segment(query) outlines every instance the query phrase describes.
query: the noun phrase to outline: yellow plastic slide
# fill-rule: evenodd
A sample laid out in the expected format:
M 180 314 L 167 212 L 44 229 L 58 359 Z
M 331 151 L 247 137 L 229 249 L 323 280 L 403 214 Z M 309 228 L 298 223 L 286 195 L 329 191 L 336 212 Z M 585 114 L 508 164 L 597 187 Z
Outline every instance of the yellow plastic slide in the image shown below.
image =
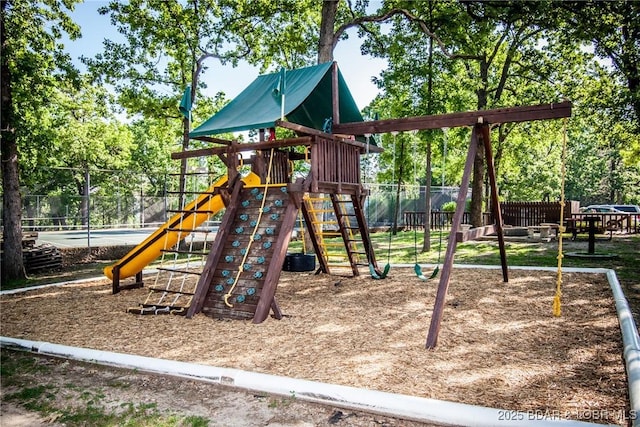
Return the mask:
M 173 231 L 178 228 L 195 229 L 212 215 L 224 208 L 224 204 L 220 195 L 211 195 L 215 188 L 223 185 L 227 180 L 226 174 L 211 186 L 195 200 L 185 207 L 185 211 L 197 210 L 196 213 L 185 212 L 176 214 L 114 265 L 109 266 L 104 269 L 104 274 L 113 281 L 113 269 L 119 265 L 119 278 L 121 279 L 133 276 L 161 255 L 163 249 L 171 248 L 190 234 L 186 232 Z M 245 185 L 260 185 L 260 178 L 251 172 L 247 177 L 243 178 Z

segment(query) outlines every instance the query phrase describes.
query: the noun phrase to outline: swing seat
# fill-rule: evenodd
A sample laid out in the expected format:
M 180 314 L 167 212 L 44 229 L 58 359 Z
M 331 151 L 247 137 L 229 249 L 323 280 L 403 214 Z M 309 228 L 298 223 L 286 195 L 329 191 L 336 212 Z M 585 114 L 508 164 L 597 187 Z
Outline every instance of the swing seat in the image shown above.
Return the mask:
M 439 266 L 436 266 L 429 277 L 425 276 L 422 271 L 420 265 L 416 263 L 414 266 L 414 270 L 418 278 L 425 281 L 427 280 L 434 279 L 437 275 L 439 271 Z
M 386 278 L 389 272 L 390 268 L 390 264 L 388 263 L 386 264 L 382 273 L 378 273 L 373 265 L 370 262 L 369 267 L 370 274 L 372 278 L 377 280 Z

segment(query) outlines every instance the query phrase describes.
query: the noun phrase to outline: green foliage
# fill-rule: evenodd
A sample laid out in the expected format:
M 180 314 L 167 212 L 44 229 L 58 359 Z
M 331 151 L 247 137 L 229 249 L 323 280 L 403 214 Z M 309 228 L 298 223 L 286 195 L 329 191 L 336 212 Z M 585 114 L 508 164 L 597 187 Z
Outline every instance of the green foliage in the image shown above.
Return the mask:
M 448 201 L 450 202 L 446 202 L 442 205 L 441 210 L 445 212 L 453 212 L 457 209 L 456 208 L 457 205 L 455 201 Z

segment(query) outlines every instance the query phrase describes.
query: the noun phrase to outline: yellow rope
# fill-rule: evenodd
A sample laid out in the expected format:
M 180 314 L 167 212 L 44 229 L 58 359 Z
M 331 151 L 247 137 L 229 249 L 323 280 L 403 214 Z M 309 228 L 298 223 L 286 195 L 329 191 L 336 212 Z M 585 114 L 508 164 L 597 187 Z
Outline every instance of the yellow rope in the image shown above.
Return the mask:
M 271 151 L 268 169 L 264 187 L 264 191 L 258 216 L 255 226 L 249 239 L 249 243 L 241 262 L 233 284 L 227 293 L 223 296 L 224 302 L 228 307 L 232 308 L 234 306 L 228 301 L 239 280 L 240 276 L 244 270 L 244 265 L 249 254 L 255 236 L 259 228 L 263 212 L 267 197 L 267 193 L 270 183 L 272 166 L 274 154 L 274 150 L 272 147 Z
M 553 315 L 557 317 L 561 317 L 561 289 L 562 281 L 563 237 L 563 232 L 565 231 L 564 222 L 565 192 L 566 168 L 567 133 L 567 117 L 564 120 L 564 127 L 561 166 L 561 186 L 560 209 L 560 223 L 558 233 L 558 254 L 557 258 L 558 262 L 557 270 L 556 291 L 553 302 Z

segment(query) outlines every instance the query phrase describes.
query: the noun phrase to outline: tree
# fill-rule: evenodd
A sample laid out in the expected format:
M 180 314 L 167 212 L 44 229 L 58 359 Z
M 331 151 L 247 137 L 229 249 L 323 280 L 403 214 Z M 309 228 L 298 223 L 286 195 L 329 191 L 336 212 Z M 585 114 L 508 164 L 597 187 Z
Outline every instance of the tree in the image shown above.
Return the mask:
M 555 0 L 554 5 L 566 23 L 563 29 L 565 43 L 575 43 L 577 39 L 589 43 L 593 43 L 595 53 L 601 57 L 610 59 L 615 69 L 626 81 L 627 92 L 623 98 L 632 108 L 635 113 L 636 128 L 640 128 L 640 46 L 638 42 L 640 38 L 640 2 L 627 0 L 611 2 L 607 1 L 559 1 Z
M 63 52 L 63 46 L 59 41 L 64 31 L 72 38 L 79 37 L 79 30 L 66 13 L 65 9 L 73 9 L 75 0 L 47 0 L 35 3 L 26 0 L 2 1 L 0 5 L 1 86 L 2 108 L 0 124 L 2 144 L 3 217 L 4 241 L 2 281 L 21 280 L 26 277 L 22 256 L 21 203 L 19 161 L 21 147 L 30 143 L 30 129 L 25 128 L 23 117 L 31 115 L 38 117 L 46 105 L 50 90 L 63 80 L 76 75 L 68 55 Z

